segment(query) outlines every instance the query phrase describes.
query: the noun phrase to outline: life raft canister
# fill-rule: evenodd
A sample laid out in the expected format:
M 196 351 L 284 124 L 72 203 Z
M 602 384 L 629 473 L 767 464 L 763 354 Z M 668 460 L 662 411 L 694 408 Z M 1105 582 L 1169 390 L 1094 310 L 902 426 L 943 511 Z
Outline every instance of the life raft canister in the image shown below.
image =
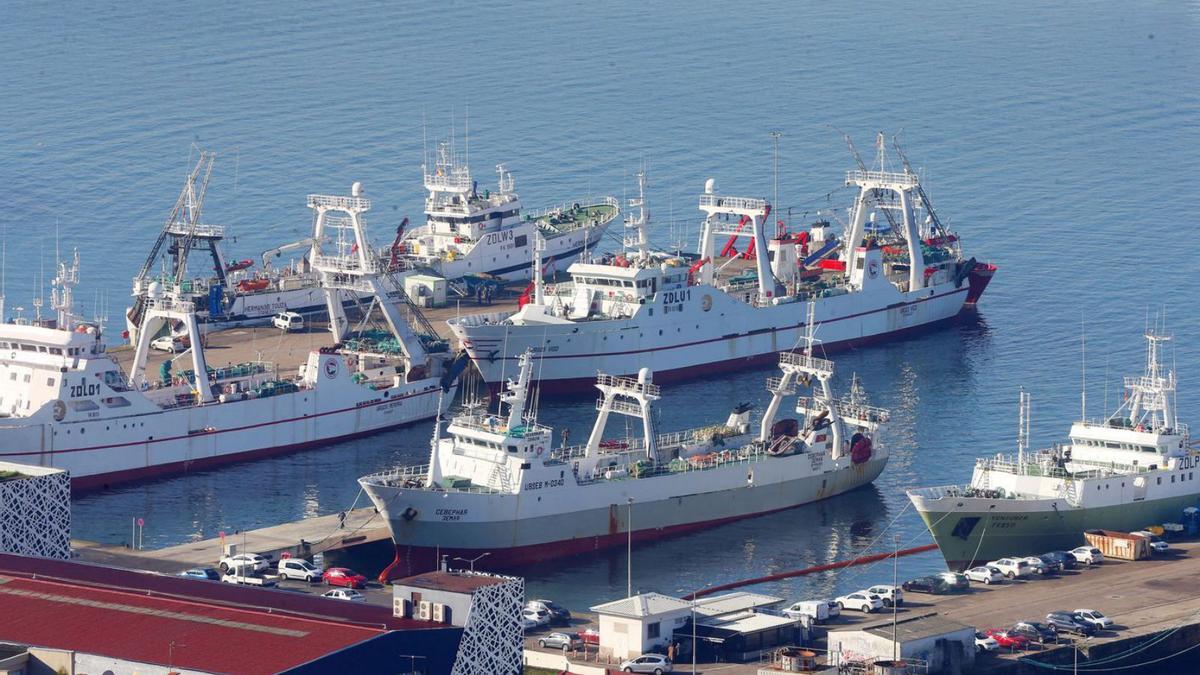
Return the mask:
M 851 459 L 853 464 L 860 464 L 869 460 L 873 454 L 872 443 L 870 438 L 860 433 L 855 433 L 851 440 Z

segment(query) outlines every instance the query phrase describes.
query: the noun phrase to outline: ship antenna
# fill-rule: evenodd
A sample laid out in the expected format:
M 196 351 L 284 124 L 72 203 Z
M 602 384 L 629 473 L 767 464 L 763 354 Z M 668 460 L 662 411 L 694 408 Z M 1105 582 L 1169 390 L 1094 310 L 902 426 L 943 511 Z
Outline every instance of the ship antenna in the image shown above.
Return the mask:
M 779 140 L 783 133 L 778 130 L 774 130 L 768 133 L 772 137 L 773 147 L 773 165 L 774 181 L 773 202 L 777 212 L 779 208 Z
M 1028 393 L 1026 393 L 1022 387 L 1019 394 L 1019 426 L 1017 443 L 1018 447 L 1018 472 L 1024 472 L 1025 456 L 1028 443 L 1029 434 L 1030 412 L 1030 398 Z
M 1086 411 L 1086 325 L 1085 318 L 1081 317 L 1081 407 L 1082 421 L 1086 422 L 1087 418 Z

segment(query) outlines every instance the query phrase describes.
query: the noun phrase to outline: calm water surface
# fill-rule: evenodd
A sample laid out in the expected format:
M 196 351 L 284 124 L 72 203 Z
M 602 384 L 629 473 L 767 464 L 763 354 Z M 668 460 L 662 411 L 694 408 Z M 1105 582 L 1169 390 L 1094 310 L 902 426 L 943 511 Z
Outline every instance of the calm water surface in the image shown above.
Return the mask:
M 699 219 L 695 197 L 710 176 L 728 193 L 772 196 L 770 129 L 782 130 L 779 210 L 802 224 L 818 209 L 849 204 L 840 179 L 851 163 L 835 127 L 855 135 L 867 153 L 875 131 L 899 132 L 943 216 L 963 235 L 968 253 L 1001 265 L 977 317 L 946 331 L 838 357 L 840 373 L 859 372 L 876 402 L 895 411 L 889 470 L 872 487 L 815 505 L 635 548 L 635 587 L 672 592 L 879 551 L 898 533 L 904 546 L 928 541 L 902 489 L 967 480 L 973 457 L 1012 448 L 1019 386 L 1034 394 L 1033 436 L 1041 444 L 1060 439 L 1079 410 L 1081 324 L 1087 324 L 1089 408 L 1097 415 L 1120 374 L 1139 368 L 1145 315 L 1166 306 L 1175 333 L 1183 415 L 1197 421 L 1200 325 L 1195 315 L 1194 177 L 1200 169 L 1200 54 L 1195 45 L 1200 13 L 1195 2 L 991 3 L 969 0 L 902 7 L 865 3 L 770 2 L 738 8 L 709 3 L 563 2 L 379 3 L 363 9 L 272 2 L 175 5 L 24 3 L 8 7 L 0 34 L 6 65 L 0 72 L 0 190 L 5 200 L 8 304 L 29 306 L 39 279 L 51 277 L 56 231 L 64 247 L 79 246 L 83 267 L 81 301 L 119 317 L 133 276 L 178 192 L 193 142 L 221 154 L 205 213 L 237 234 L 229 254 L 241 259 L 308 233 L 306 192 L 346 192 L 351 181 L 362 180 L 376 207 L 370 218 L 380 239 L 404 216 L 421 214 L 420 159 L 424 119 L 431 138 L 469 122 L 471 161 L 483 185 L 492 183 L 492 165 L 507 163 L 528 206 L 543 206 L 591 194 L 625 194 L 639 165 L 648 167 L 656 241 L 665 246 L 680 229 L 693 242 Z M 133 516 L 146 518 L 146 545 L 158 546 L 345 509 L 356 501 L 358 475 L 425 458 L 430 426 L 418 426 L 331 448 L 114 490 L 75 502 L 75 536 L 120 543 Z M 624 593 L 625 555 L 622 550 L 528 570 L 530 592 L 583 606 Z M 662 429 L 719 421 L 737 401 L 766 401 L 761 370 L 669 388 L 658 410 Z M 793 580 L 761 589 L 790 596 L 848 590 L 891 575 L 885 568 Z M 591 401 L 545 401 L 541 421 L 582 434 L 592 420 Z M 902 576 L 938 569 L 936 554 L 903 559 Z

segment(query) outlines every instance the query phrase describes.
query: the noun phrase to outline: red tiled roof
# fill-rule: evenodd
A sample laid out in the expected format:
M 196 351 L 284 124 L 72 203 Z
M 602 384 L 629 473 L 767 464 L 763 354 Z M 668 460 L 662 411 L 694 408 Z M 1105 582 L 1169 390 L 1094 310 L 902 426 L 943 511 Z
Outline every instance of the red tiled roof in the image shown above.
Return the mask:
M 383 630 L 327 621 L 271 614 L 258 610 L 235 609 L 198 602 L 147 596 L 139 593 L 85 587 L 63 582 L 0 576 L 0 638 L 9 641 L 202 671 L 258 673 L 278 672 L 379 635 Z

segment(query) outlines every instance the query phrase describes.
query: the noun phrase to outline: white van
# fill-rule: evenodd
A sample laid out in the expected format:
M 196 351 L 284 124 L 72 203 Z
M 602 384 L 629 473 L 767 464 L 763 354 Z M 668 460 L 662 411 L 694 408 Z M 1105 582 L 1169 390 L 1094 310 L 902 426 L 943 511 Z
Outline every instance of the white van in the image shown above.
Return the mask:
M 286 332 L 303 330 L 304 326 L 304 317 L 298 313 L 290 311 L 281 312 L 274 316 L 273 321 L 274 326 Z

